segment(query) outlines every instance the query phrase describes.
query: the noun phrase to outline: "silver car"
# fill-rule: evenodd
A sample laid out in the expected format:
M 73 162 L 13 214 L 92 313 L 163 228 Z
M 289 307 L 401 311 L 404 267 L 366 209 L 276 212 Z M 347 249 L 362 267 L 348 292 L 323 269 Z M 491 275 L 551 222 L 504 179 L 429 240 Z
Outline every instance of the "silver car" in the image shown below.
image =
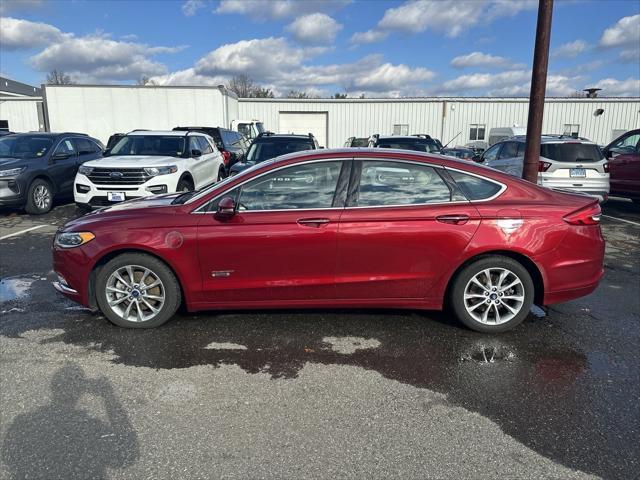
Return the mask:
M 598 198 L 600 202 L 606 201 L 610 190 L 608 162 L 597 144 L 586 139 L 557 135 L 544 135 L 541 139 L 541 155 L 539 163 L 538 184 L 549 188 L 573 191 L 589 195 Z M 481 162 L 488 166 L 515 176 L 522 177 L 526 136 L 516 136 L 503 140 L 486 150 L 481 157 Z

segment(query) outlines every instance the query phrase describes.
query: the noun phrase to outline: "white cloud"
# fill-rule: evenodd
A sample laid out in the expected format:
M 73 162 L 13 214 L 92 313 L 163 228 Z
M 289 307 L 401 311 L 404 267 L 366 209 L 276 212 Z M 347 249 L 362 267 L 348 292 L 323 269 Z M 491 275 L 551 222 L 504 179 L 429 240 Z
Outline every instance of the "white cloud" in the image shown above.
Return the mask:
M 338 32 L 342 29 L 342 25 L 331 17 L 323 13 L 314 13 L 299 17 L 286 28 L 299 42 L 310 44 L 333 43 Z
M 321 65 L 307 65 L 308 61 L 324 49 L 320 48 L 306 48 L 293 46 L 282 38 L 267 38 L 241 41 L 233 44 L 226 44 L 212 51 L 196 62 L 193 68 L 154 77 L 153 80 L 159 84 L 176 85 L 216 85 L 224 83 L 233 75 L 246 74 L 259 84 L 274 91 L 275 95 L 282 95 L 291 90 L 301 90 L 319 95 L 327 95 L 337 88 L 343 91 L 389 96 L 397 96 L 410 93 L 419 89 L 435 77 L 435 73 L 425 68 L 413 68 L 404 64 L 395 65 L 384 61 L 382 55 L 370 55 L 352 63 Z
M 603 33 L 598 44 L 602 47 L 607 48 L 631 45 L 637 46 L 640 42 L 640 14 L 621 18 L 616 24 L 606 29 Z
M 480 52 L 473 52 L 468 54 L 455 57 L 450 63 L 454 68 L 467 68 L 471 67 L 475 68 L 479 67 L 498 68 L 522 68 L 524 65 L 515 64 L 510 60 L 504 57 L 487 54 Z
M 60 41 L 66 36 L 59 29 L 49 24 L 8 17 L 0 17 L 0 43 L 3 49 L 10 50 L 28 49 L 45 46 L 51 43 Z
M 640 63 L 640 44 L 634 48 L 622 50 L 619 54 L 619 60 L 623 63 Z
M 552 51 L 552 56 L 556 58 L 575 58 L 586 50 L 587 50 L 588 46 L 587 42 L 580 40 L 575 40 L 575 41 L 566 43 L 559 46 Z
M 221 0 L 215 12 L 221 14 L 246 14 L 251 16 L 256 19 L 280 19 L 294 17 L 311 13 L 320 12 L 331 12 L 340 9 L 353 1 L 351 0 L 257 0 Z
M 181 8 L 184 15 L 188 17 L 194 16 L 197 12 L 199 10 L 205 7 L 205 2 L 202 0 L 188 0 L 184 2 Z
M 0 14 L 10 13 L 11 11 L 26 10 L 42 7 L 45 4 L 44 0 L 4 0 L 0 2 Z
M 352 38 L 352 43 L 369 43 L 383 39 L 388 32 L 411 33 L 418 33 L 428 30 L 444 33 L 448 37 L 455 38 L 475 25 L 481 22 L 486 23 L 503 16 L 512 16 L 523 10 L 534 8 L 538 3 L 534 0 L 410 0 L 399 6 L 387 9 L 375 29 L 354 34 Z
M 628 97 L 626 96 L 640 97 L 640 79 L 636 78 L 629 78 L 625 80 L 619 80 L 611 78 L 608 78 L 592 83 L 597 87 L 602 89 L 601 96 L 619 96 Z

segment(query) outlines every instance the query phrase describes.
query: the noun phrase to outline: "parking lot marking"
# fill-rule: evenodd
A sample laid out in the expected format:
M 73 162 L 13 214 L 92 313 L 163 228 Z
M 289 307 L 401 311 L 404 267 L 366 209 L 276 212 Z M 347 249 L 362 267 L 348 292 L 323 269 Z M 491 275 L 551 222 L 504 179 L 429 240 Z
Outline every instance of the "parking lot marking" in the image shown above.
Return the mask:
M 20 231 L 5 235 L 1 237 L 0 236 L 0 240 L 3 240 L 12 237 L 20 235 L 24 233 L 48 226 L 50 225 L 36 225 L 38 226 L 31 227 Z
M 638 226 L 640 226 L 640 223 L 628 220 L 603 214 L 602 216 L 608 218 L 616 220 L 623 222 L 632 224 Z

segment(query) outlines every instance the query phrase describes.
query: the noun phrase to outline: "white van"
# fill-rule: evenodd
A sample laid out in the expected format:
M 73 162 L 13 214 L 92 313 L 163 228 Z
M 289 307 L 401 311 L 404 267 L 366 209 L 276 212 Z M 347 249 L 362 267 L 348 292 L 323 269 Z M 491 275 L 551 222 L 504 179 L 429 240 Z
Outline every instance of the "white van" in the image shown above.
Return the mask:
M 490 130 L 488 143 L 490 147 L 495 144 L 504 139 L 509 138 L 520 135 L 526 135 L 526 127 L 520 127 L 515 125 L 511 127 L 493 128 Z

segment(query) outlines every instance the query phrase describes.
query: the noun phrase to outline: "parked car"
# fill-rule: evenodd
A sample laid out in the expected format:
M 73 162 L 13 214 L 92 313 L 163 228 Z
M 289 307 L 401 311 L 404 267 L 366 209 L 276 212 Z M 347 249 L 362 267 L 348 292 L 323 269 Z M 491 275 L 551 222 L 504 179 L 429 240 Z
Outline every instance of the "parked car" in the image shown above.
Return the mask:
M 444 147 L 442 143 L 439 139 L 433 137 L 427 134 L 415 134 L 414 136 L 422 138 L 431 139 L 433 140 L 440 150 L 442 150 Z
M 473 161 L 477 162 L 481 157 L 475 153 L 474 150 L 462 147 L 456 147 L 454 148 L 444 148 L 441 154 L 455 157 L 464 160 Z
M 103 152 L 103 146 L 98 140 L 81 133 L 41 133 L 34 132 L 8 135 L 0 137 L 0 206 L 9 206 L 24 207 L 29 214 L 42 214 L 51 210 L 54 198 L 66 197 L 71 198 L 73 194 L 73 180 L 80 165 L 88 161 L 100 158 Z
M 605 157 L 609 159 L 610 183 L 610 194 L 620 197 L 632 199 L 636 204 L 640 204 L 640 129 L 630 131 L 622 135 L 605 147 L 604 152 Z
M 222 154 L 225 167 L 228 173 L 230 167 L 236 163 L 244 160 L 249 146 L 249 142 L 242 133 L 228 129 L 216 127 L 175 127 L 173 131 L 195 131 L 207 134 L 213 138 L 218 149 Z
M 539 163 L 538 184 L 548 188 L 568 190 L 593 196 L 603 202 L 607 200 L 609 193 L 609 166 L 599 146 L 593 142 L 582 138 L 569 137 L 562 135 L 543 135 L 541 139 L 541 155 Z M 481 160 L 485 165 L 522 178 L 526 137 L 522 136 L 516 136 L 502 141 L 492 146 L 483 153 Z
M 384 148 L 408 150 L 431 153 L 440 153 L 441 149 L 435 141 L 431 138 L 426 138 L 423 136 L 402 136 L 398 135 L 384 136 L 375 133 L 369 140 L 369 147 L 374 148 Z
M 376 149 L 303 151 L 266 162 L 211 187 L 192 192 L 129 201 L 66 223 L 55 236 L 52 260 L 57 277 L 54 287 L 66 296 L 90 308 L 99 308 L 111 322 L 124 327 L 144 328 L 159 326 L 171 318 L 182 302 L 188 311 L 212 309 L 355 307 L 438 309 L 449 303 L 457 317 L 470 328 L 483 332 L 499 332 L 515 327 L 527 316 L 534 301 L 542 305 L 562 302 L 589 294 L 596 288 L 603 274 L 604 241 L 599 224 L 601 212 L 597 201 L 585 196 L 557 192 L 473 163 L 436 155 Z
M 257 137 L 261 133 L 265 132 L 264 123 L 256 119 L 247 120 L 243 119 L 238 120 L 233 120 L 231 123 L 232 129 L 244 135 L 247 139 L 251 140 Z
M 354 137 L 349 137 L 346 142 L 345 141 L 344 147 L 351 148 L 363 147 L 367 147 L 369 139 L 368 138 Z
M 510 138 L 516 136 L 525 136 L 527 132 L 526 131 L 526 127 L 513 126 L 511 127 L 504 127 L 494 128 L 490 129 L 489 133 L 489 137 L 488 146 L 491 146 L 505 139 Z
M 164 193 L 193 190 L 213 183 L 225 177 L 225 170 L 222 156 L 215 146 L 213 139 L 207 135 L 198 132 L 158 131 L 134 131 L 125 136 L 100 160 L 88 162 L 80 167 L 76 176 L 73 190 L 76 203 L 82 209 L 106 206 L 129 199 Z
M 246 157 L 246 161 L 233 165 L 230 170 L 230 175 L 233 176 L 257 164 L 279 156 L 295 152 L 307 150 L 314 150 L 320 148 L 316 139 L 311 132 L 307 135 L 283 134 L 275 134 L 271 132 L 262 133 L 252 142 Z
M 110 136 L 107 142 L 106 146 L 106 150 L 109 151 L 120 141 L 120 139 L 127 135 L 125 134 L 127 133 L 115 133 Z

